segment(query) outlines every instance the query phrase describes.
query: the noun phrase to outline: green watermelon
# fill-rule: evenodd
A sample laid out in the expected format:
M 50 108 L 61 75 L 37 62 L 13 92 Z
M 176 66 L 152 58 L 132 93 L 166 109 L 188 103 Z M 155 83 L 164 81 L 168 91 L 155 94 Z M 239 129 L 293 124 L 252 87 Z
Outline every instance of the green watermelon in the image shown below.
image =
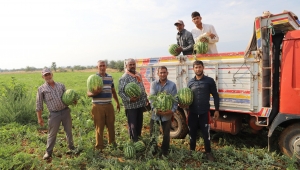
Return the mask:
M 87 80 L 87 88 L 89 92 L 93 92 L 93 91 L 103 87 L 103 81 L 101 77 L 95 74 L 91 75 L 90 75 Z
M 163 111 L 171 110 L 173 106 L 173 104 L 176 100 L 175 97 L 170 94 L 169 94 L 165 92 L 161 92 L 156 95 L 149 96 L 149 100 L 153 101 L 152 102 L 152 106 L 156 109 Z
M 71 105 L 75 103 L 73 102 L 76 101 L 79 99 L 79 95 L 73 90 L 71 89 L 66 90 L 63 94 L 62 97 L 62 99 L 63 103 L 67 105 Z
M 134 146 L 128 144 L 128 145 L 125 146 L 123 150 L 124 150 L 124 154 L 125 158 L 129 158 L 129 159 L 134 157 L 136 153 L 136 151 L 134 147 Z
M 178 98 L 179 105 L 180 104 L 185 105 L 187 106 L 192 104 L 193 100 L 193 94 L 191 90 L 189 88 L 185 87 L 185 88 L 180 89 L 177 94 Z
M 169 53 L 174 56 L 177 56 L 181 53 L 177 53 L 176 51 L 176 47 L 177 48 L 180 46 L 176 44 L 171 44 L 169 47 Z
M 199 41 L 194 44 L 194 49 L 196 52 L 196 54 L 206 54 L 208 51 L 208 43 L 206 42 L 201 42 Z
M 146 147 L 144 143 L 142 142 L 144 141 L 137 141 L 139 142 L 135 142 L 134 145 L 135 150 L 139 152 L 144 150 Z
M 128 97 L 132 98 L 133 97 L 137 97 L 141 96 L 141 89 L 139 85 L 134 82 L 130 82 L 132 83 L 129 83 L 126 85 L 124 91 L 125 89 L 125 93 Z

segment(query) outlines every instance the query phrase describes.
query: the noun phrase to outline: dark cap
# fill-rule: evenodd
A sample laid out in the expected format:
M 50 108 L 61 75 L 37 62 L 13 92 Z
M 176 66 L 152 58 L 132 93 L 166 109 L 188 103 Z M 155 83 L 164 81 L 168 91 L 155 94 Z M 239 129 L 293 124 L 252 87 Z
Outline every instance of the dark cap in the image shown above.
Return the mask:
M 42 74 L 43 76 L 48 73 L 51 73 L 51 70 L 49 68 L 45 68 L 42 70 Z
M 178 24 L 184 25 L 184 22 L 182 20 L 178 20 L 177 23 L 176 21 L 174 25 L 176 26 Z

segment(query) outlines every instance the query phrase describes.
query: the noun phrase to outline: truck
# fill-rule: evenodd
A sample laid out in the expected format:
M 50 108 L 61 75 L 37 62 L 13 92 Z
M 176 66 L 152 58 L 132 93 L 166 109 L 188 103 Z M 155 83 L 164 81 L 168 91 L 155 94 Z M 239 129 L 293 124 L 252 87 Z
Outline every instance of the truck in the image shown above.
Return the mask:
M 294 155 L 300 160 L 300 33 L 298 19 L 294 13 L 289 11 L 285 11 L 278 14 L 271 14 L 255 17 L 254 24 L 253 34 L 245 51 L 241 52 L 231 52 L 211 54 L 184 55 L 174 56 L 167 56 L 148 58 L 140 58 L 136 59 L 136 64 L 137 70 L 142 75 L 143 83 L 146 91 L 149 95 L 151 82 L 158 78 L 156 70 L 159 66 L 166 66 L 169 72 L 168 79 L 175 82 L 178 90 L 187 86 L 188 81 L 195 76 L 192 65 L 195 60 L 201 60 L 204 64 L 204 75 L 211 77 L 215 80 L 220 99 L 220 116 L 218 120 L 210 123 L 211 130 L 219 132 L 225 132 L 235 135 L 239 133 L 244 125 L 249 126 L 254 133 L 258 132 L 262 130 L 267 130 L 268 146 L 270 150 L 270 143 L 273 133 L 276 128 L 281 128 L 282 130 L 278 141 L 278 145 L 283 154 L 290 156 Z M 187 110 L 178 107 L 172 122 L 170 134 L 172 138 L 184 138 L 188 133 L 188 128 L 186 121 L 188 114 Z M 215 110 L 212 96 L 210 97 L 211 113 Z

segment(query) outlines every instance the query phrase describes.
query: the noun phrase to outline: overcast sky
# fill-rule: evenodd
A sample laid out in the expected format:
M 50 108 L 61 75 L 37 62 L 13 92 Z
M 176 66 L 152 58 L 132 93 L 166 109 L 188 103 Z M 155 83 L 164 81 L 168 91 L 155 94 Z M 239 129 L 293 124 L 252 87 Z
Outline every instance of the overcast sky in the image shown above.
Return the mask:
M 174 22 L 179 19 L 185 21 L 185 28 L 190 31 L 194 27 L 190 16 L 193 11 L 197 11 L 201 14 L 203 23 L 213 24 L 220 38 L 217 45 L 220 52 L 244 51 L 252 34 L 254 18 L 261 15 L 263 11 L 269 11 L 274 14 L 287 10 L 293 11 L 296 15 L 300 15 L 300 0 L 205 0 L 105 0 L 0 0 L 0 69 L 24 68 L 28 66 L 39 68 L 50 66 L 52 62 L 56 62 L 57 66 L 95 65 L 99 59 L 122 60 L 126 58 L 137 58 L 169 56 L 168 46 L 176 42 L 176 35 L 177 31 Z

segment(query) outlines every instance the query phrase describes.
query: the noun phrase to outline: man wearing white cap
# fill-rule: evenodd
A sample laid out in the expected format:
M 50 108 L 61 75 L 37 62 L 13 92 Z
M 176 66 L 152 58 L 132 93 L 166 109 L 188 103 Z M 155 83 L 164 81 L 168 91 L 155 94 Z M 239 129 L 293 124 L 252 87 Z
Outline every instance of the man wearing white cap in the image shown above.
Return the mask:
M 174 25 L 175 25 L 178 31 L 176 38 L 177 39 L 177 43 L 180 47 L 179 46 L 176 50 L 176 52 L 181 53 L 182 51 L 183 55 L 191 55 L 193 54 L 194 40 L 192 35 L 191 32 L 187 31 L 184 27 L 185 26 L 182 20 L 178 20 Z
M 52 154 L 60 124 L 62 123 L 65 131 L 69 149 L 70 149 L 69 153 L 76 150 L 73 143 L 72 130 L 72 121 L 70 113 L 71 111 L 68 106 L 63 103 L 61 98 L 63 94 L 66 90 L 64 85 L 53 80 L 53 75 L 50 69 L 44 68 L 42 71 L 42 77 L 46 82 L 38 88 L 36 99 L 36 110 L 37 114 L 38 122 L 40 126 L 44 126 L 44 121 L 42 117 L 43 105 L 44 101 L 50 113 L 48 120 L 48 135 L 46 152 L 42 159 L 48 159 L 52 157 Z

